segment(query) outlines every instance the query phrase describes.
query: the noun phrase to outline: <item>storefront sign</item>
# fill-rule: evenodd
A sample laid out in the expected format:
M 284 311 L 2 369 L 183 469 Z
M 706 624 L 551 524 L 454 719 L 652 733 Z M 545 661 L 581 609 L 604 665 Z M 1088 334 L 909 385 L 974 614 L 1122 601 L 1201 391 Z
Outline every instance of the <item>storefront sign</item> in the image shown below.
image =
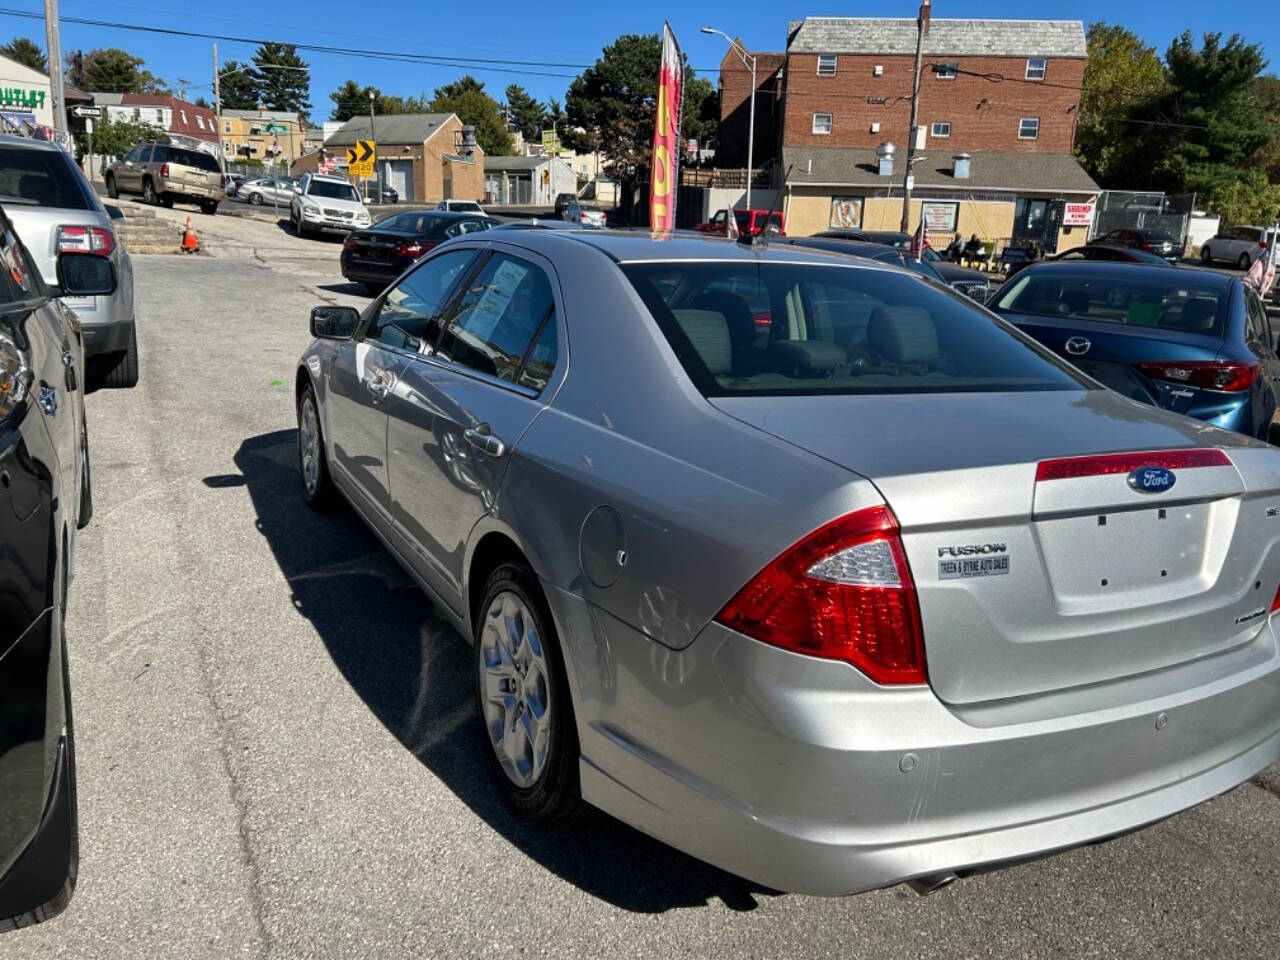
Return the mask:
M 43 107 L 46 99 L 46 90 L 0 87 L 0 107 L 16 107 L 34 110 Z
M 829 221 L 829 228 L 857 229 L 861 227 L 862 213 L 862 200 L 858 198 L 834 197 L 831 202 Z
M 1093 219 L 1095 204 L 1091 202 L 1066 202 L 1064 205 L 1062 225 L 1067 227 L 1080 226 L 1090 227 Z
M 924 201 L 922 205 L 922 216 L 927 224 L 929 230 L 940 233 L 950 233 L 956 230 L 959 203 L 955 202 Z

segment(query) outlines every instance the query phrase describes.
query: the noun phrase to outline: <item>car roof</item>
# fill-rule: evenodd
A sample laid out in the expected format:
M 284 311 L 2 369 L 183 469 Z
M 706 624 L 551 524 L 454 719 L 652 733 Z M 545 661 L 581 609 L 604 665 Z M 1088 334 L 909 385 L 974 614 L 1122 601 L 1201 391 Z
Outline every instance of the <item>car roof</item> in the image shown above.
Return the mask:
M 473 211 L 460 211 L 444 210 L 433 207 L 427 208 L 416 208 L 393 211 L 387 219 L 404 215 L 417 215 L 428 216 L 442 221 L 449 220 L 474 219 L 478 216 L 483 219 L 494 219 L 485 214 L 477 214 Z
M 783 242 L 796 246 L 830 250 L 836 252 L 859 256 L 870 257 L 887 254 L 905 255 L 905 250 L 888 244 L 871 241 L 856 240 L 839 237 L 797 237 L 787 238 Z
M 18 147 L 39 150 L 61 150 L 59 146 L 54 142 L 7 134 L 0 135 L 0 145 Z
M 668 237 L 656 239 L 647 231 L 605 230 L 533 230 L 507 231 L 502 238 L 535 249 L 543 248 L 565 254 L 570 248 L 563 245 L 571 243 L 591 246 L 618 263 L 688 261 L 811 263 L 827 263 L 851 266 L 856 261 L 845 255 L 809 247 L 797 247 L 783 242 L 748 244 L 698 232 L 674 233 Z M 856 265 L 884 269 L 895 269 L 889 265 L 860 259 Z
M 1138 263 L 1124 263 L 1076 260 L 1072 261 L 1042 261 L 1033 263 L 1017 273 L 1017 278 L 1038 273 L 1062 273 L 1085 272 L 1096 275 L 1113 273 L 1117 276 L 1134 280 L 1169 281 L 1175 274 L 1168 267 Z M 1207 286 L 1225 289 L 1240 281 L 1238 277 L 1207 270 L 1188 269 L 1176 271 L 1176 275 L 1183 277 L 1194 274 L 1198 282 L 1202 281 Z
M 317 174 L 313 173 L 311 176 L 312 180 L 316 180 L 350 185 L 351 181 L 344 177 L 329 175 Z

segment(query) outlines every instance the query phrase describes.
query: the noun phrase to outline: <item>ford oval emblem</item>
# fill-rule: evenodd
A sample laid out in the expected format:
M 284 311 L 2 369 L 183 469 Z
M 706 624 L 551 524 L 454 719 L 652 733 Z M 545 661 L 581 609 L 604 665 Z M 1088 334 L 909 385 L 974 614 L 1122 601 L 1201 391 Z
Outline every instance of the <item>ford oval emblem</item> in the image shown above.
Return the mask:
M 1065 348 L 1067 352 L 1073 355 L 1082 355 L 1088 352 L 1091 347 L 1091 341 L 1082 336 L 1074 336 L 1066 340 L 1065 344 Z
M 1151 467 L 1140 467 L 1128 474 L 1128 484 L 1135 491 L 1146 494 L 1155 494 L 1164 492 L 1172 488 L 1177 480 L 1173 471 L 1164 467 Z

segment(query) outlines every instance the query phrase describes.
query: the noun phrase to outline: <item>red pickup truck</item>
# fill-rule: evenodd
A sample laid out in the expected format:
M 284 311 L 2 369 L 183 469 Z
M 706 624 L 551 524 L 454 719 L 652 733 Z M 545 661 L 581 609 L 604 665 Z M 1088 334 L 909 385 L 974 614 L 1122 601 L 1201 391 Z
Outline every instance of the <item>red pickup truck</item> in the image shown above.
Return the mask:
M 763 209 L 734 210 L 739 236 L 754 236 L 759 234 L 768 223 L 776 227 L 780 236 L 785 236 L 785 219 L 780 211 L 772 211 Z M 727 236 L 728 209 L 721 209 L 709 221 L 696 225 L 697 231 Z

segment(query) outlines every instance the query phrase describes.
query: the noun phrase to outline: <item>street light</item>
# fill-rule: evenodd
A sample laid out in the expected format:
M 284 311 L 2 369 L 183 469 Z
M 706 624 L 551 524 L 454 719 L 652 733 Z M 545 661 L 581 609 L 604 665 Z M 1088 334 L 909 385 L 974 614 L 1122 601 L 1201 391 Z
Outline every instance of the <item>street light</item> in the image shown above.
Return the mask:
M 701 29 L 701 33 L 718 35 L 724 38 L 746 66 L 751 68 L 751 88 L 749 114 L 749 135 L 747 155 L 747 168 L 746 207 L 751 210 L 751 190 L 753 174 L 754 121 L 755 111 L 757 58 L 746 51 L 739 42 L 732 38 L 725 32 L 705 25 Z
M 219 149 L 218 154 L 219 161 L 225 176 L 225 154 L 222 148 L 223 126 L 220 90 L 220 81 L 224 77 L 249 70 L 280 70 L 304 72 L 309 72 L 309 68 L 284 65 L 247 65 L 219 73 L 218 48 L 215 42 L 212 47 L 214 69 L 213 74 L 213 89 L 215 100 L 215 116 Z

